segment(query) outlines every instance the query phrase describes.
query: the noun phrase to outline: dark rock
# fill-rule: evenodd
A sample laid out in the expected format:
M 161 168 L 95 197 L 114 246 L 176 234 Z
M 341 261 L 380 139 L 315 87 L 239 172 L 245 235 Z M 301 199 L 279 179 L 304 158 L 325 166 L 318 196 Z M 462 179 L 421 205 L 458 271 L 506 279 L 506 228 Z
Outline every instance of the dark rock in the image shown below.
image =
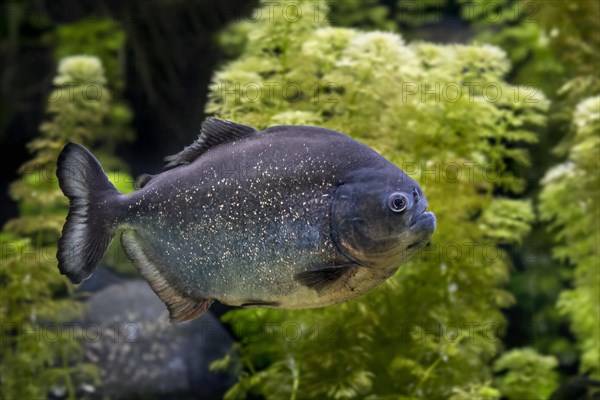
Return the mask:
M 233 342 L 230 336 L 218 320 L 209 312 L 192 321 L 173 324 L 169 322 L 168 313 L 165 306 L 144 281 L 137 280 L 113 285 L 91 296 L 88 302 L 89 307 L 83 321 L 87 361 L 99 367 L 102 382 L 96 394 L 99 398 L 172 398 L 175 394 L 177 398 L 221 399 L 224 393 L 233 383 L 233 378 L 226 374 L 217 374 L 208 370 L 211 362 L 224 356 L 230 349 Z

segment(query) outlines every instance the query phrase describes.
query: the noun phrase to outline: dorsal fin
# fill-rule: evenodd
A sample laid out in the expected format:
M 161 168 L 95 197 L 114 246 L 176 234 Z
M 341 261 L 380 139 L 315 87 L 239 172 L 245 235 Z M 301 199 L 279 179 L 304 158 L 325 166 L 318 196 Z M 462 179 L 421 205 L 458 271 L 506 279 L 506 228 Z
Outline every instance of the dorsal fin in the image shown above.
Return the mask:
M 167 163 L 165 168 L 168 168 L 190 163 L 209 149 L 220 144 L 224 143 L 247 136 L 256 134 L 257 130 L 250 126 L 239 124 L 229 121 L 221 120 L 214 118 L 209 118 L 202 123 L 201 132 L 197 140 L 177 154 L 169 156 L 164 159 Z
M 143 174 L 139 176 L 138 176 L 134 184 L 135 189 L 138 190 L 144 187 L 154 176 L 149 174 Z

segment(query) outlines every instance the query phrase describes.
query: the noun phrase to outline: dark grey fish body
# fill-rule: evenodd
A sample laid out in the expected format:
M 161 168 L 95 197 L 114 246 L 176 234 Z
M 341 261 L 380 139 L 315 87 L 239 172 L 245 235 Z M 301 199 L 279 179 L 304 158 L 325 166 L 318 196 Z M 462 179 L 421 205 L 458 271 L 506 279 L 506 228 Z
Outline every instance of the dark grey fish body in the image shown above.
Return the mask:
M 141 181 L 144 186 L 130 195 L 120 195 L 106 188 L 99 202 L 98 223 L 106 225 L 109 233 L 123 228 L 122 243 L 128 255 L 157 293 L 169 307 L 173 319 L 181 320 L 193 318 L 205 310 L 213 300 L 232 305 L 296 308 L 320 307 L 348 300 L 373 288 L 393 274 L 400 264 L 428 241 L 436 225 L 432 213 L 424 213 L 427 205 L 419 186 L 394 165 L 369 148 L 340 133 L 316 127 L 288 126 L 273 127 L 259 133 L 248 127 L 214 120 L 203 126 L 206 136 L 170 160 L 177 167 Z M 394 196 L 411 204 L 412 212 L 405 211 L 402 221 L 391 221 L 401 214 L 388 210 L 389 195 L 402 190 L 408 194 Z M 68 267 L 74 263 L 59 251 L 62 271 L 75 281 L 87 277 L 89 268 Z M 65 227 L 65 243 L 82 241 L 67 233 L 68 221 Z M 59 158 L 59 178 L 63 187 L 68 179 L 61 179 L 61 163 Z M 232 127 L 240 131 L 229 137 L 226 131 Z M 205 144 L 215 137 L 218 144 Z M 371 196 L 383 188 L 382 196 Z M 81 264 L 89 265 L 91 260 L 80 260 Z

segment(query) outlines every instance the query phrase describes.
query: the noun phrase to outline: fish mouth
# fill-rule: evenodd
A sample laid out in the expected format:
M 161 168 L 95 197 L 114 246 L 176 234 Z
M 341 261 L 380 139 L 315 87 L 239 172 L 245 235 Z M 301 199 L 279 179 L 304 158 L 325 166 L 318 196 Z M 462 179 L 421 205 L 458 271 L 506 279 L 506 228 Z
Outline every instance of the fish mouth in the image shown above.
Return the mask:
M 413 232 L 417 235 L 418 239 L 412 243 L 408 245 L 406 249 L 413 251 L 426 246 L 430 241 L 433 234 L 436 228 L 436 220 L 435 216 L 433 212 L 423 212 L 415 218 L 414 218 L 409 228 L 411 232 Z
M 427 212 L 425 211 L 413 218 L 409 227 L 412 230 L 418 230 L 426 232 L 431 232 L 435 231 L 436 225 L 436 220 L 434 212 L 429 211 Z

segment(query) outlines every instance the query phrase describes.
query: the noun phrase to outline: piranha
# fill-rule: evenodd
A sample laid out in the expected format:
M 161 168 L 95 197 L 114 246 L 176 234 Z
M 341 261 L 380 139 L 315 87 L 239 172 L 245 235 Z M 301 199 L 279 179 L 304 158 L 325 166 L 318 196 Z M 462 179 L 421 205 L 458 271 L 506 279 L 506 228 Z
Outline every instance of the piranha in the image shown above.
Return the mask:
M 114 236 L 121 231 L 121 243 L 128 257 L 167 307 L 172 321 L 190 320 L 204 313 L 215 300 L 233 306 L 295 309 L 321 307 L 343 302 L 363 294 L 384 282 L 419 249 L 429 242 L 435 229 L 436 220 L 419 185 L 399 168 L 372 149 L 341 133 L 319 127 L 301 126 L 275 126 L 259 131 L 252 127 L 218 119 L 206 119 L 197 140 L 178 154 L 166 158 L 168 170 L 156 175 L 142 175 L 136 182 L 136 192 L 122 195 L 108 179 L 98 161 L 81 145 L 68 143 L 58 157 L 57 171 L 60 187 L 70 201 L 70 208 L 58 245 L 57 259 L 60 272 L 76 284 L 90 277 Z

